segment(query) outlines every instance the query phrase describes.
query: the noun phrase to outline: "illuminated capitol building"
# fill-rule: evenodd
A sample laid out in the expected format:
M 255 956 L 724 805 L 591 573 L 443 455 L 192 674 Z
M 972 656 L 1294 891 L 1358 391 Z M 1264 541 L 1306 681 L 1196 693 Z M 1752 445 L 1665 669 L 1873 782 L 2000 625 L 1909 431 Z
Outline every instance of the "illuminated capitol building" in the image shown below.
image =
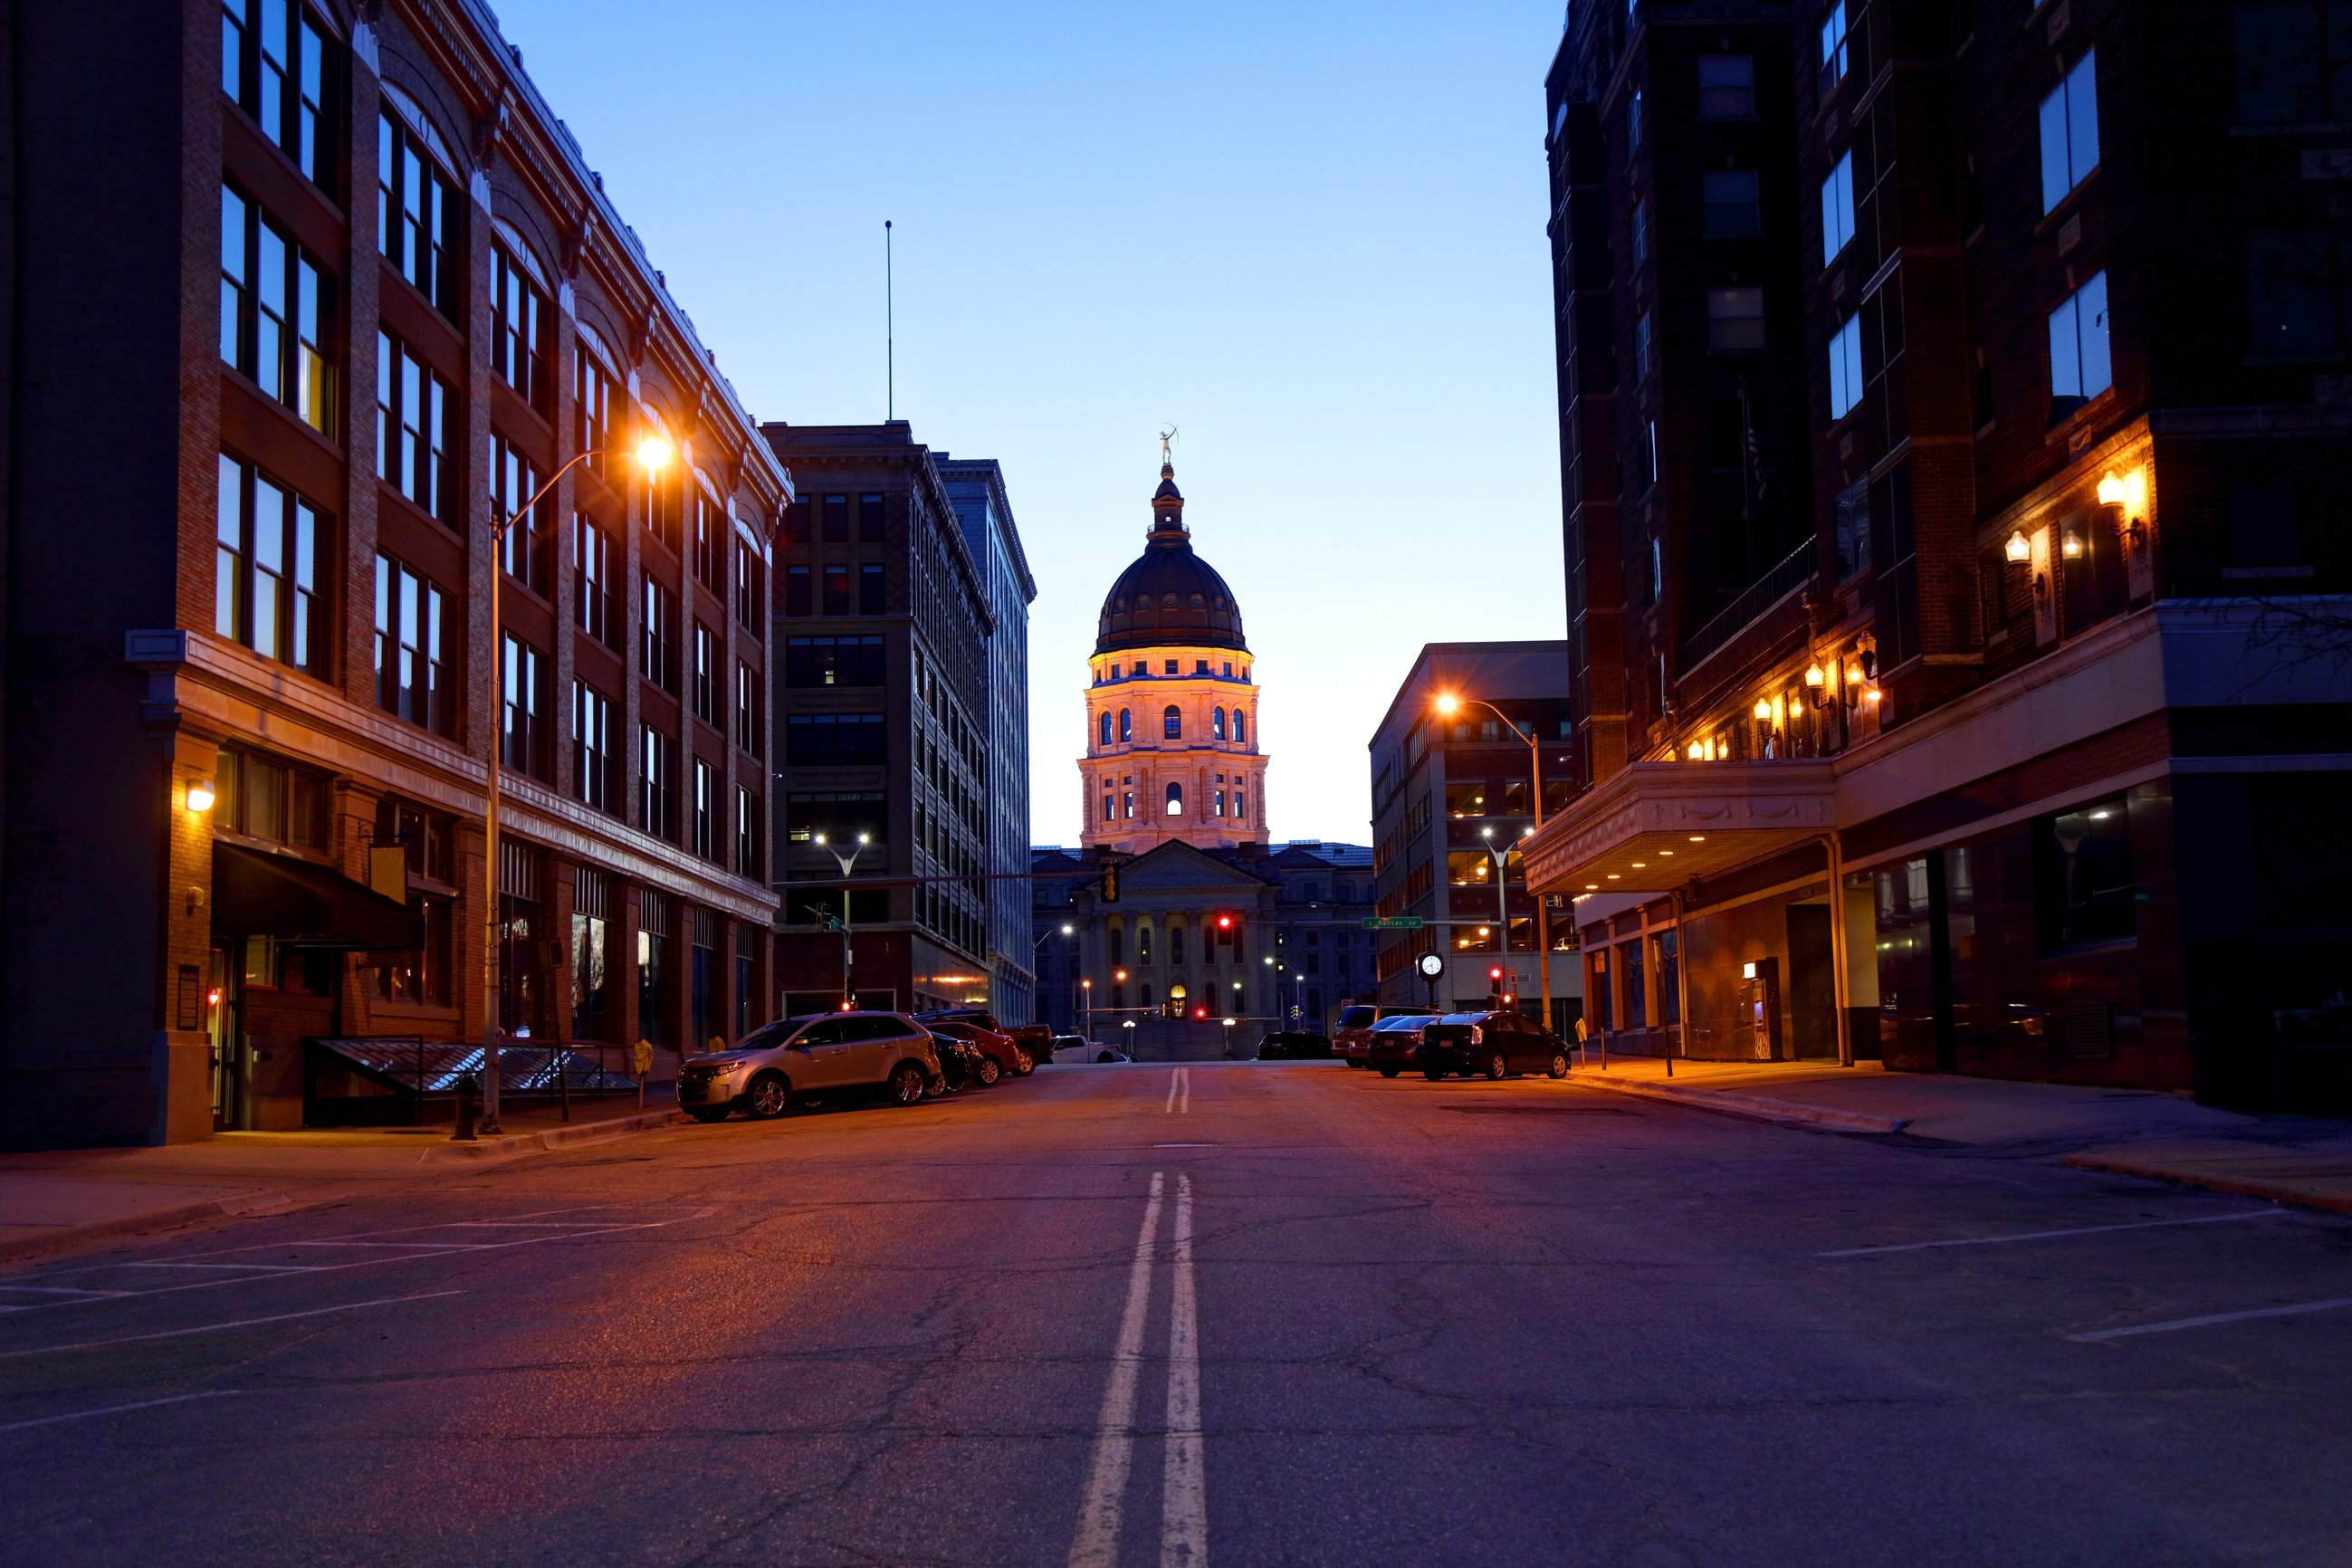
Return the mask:
M 1318 1028 L 1328 1012 L 1372 988 L 1370 937 L 1360 929 L 1370 901 L 1370 851 L 1339 844 L 1269 845 L 1258 685 L 1237 599 L 1223 577 L 1196 552 L 1166 447 L 1144 548 L 1105 595 L 1085 694 L 1083 751 L 1078 762 L 1084 824 L 1079 848 L 1041 847 L 1032 854 L 1041 1015 L 1148 1057 L 1215 1056 L 1229 1030 L 1249 1048 L 1277 1016 Z

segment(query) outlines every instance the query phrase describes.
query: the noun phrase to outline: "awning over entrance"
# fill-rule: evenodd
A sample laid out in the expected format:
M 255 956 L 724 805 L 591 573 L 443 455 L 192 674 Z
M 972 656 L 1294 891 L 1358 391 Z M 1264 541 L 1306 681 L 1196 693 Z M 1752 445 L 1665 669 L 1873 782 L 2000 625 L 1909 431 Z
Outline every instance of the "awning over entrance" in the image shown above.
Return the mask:
M 422 945 L 423 914 L 324 866 L 291 856 L 276 855 L 223 841 L 214 845 L 212 928 L 217 937 L 266 936 L 303 947 L 352 951 L 404 951 Z
M 1654 762 L 1633 763 L 1547 822 L 1521 845 L 1529 888 L 1543 893 L 1659 892 L 1717 875 L 1831 832 L 1834 826 L 1833 764 L 1826 759 L 1741 762 Z

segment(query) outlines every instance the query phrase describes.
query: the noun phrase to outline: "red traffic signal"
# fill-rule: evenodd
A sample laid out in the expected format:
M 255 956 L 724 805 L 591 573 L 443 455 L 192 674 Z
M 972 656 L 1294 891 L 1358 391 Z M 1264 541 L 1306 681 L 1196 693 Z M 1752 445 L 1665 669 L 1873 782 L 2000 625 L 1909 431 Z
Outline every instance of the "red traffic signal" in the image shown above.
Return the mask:
M 1222 931 L 1230 931 L 1234 923 L 1231 913 L 1222 912 L 1217 915 L 1217 926 Z
M 1503 977 L 1504 972 L 1500 966 L 1490 967 L 1489 974 L 1490 980 L 1499 984 Z
M 1193 1013 L 1193 1016 L 1196 1021 L 1204 1020 L 1206 1016 L 1206 1010 L 1204 1006 L 1196 1006 Z

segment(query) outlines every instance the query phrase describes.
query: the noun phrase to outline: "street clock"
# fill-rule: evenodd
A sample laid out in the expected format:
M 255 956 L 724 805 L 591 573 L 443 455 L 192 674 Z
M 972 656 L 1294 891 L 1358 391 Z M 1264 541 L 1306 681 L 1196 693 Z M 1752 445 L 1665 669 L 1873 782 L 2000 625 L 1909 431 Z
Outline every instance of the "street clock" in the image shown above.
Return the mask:
M 1434 980 L 1443 974 L 1446 963 L 1443 955 L 1432 952 L 1423 953 L 1418 961 L 1419 973 L 1426 979 Z

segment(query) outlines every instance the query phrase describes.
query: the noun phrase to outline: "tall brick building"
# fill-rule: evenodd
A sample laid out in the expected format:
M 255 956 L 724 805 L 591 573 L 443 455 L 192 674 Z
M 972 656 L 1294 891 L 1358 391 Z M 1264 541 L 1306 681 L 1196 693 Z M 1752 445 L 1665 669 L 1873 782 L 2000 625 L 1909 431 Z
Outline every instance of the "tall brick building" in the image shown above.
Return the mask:
M 1546 87 L 1559 300 L 1570 607 L 1583 792 L 1528 847 L 1538 886 L 1578 896 L 1591 1016 L 1628 1046 L 1719 1058 L 1883 1058 L 1891 1067 L 2171 1088 L 2242 1102 L 2340 1103 L 2352 1049 L 2352 929 L 2331 892 L 2352 869 L 2352 837 L 2326 803 L 2347 787 L 2352 569 L 2345 521 L 2352 418 L 2340 62 L 2318 6 L 2261 0 L 1640 1 L 1574 5 Z M 1735 360 L 1754 365 L 1737 447 L 1677 409 L 1717 403 Z M 1762 494 L 1772 509 L 1739 586 L 1722 545 Z M 1748 289 L 1760 338 L 1717 331 L 1735 290 Z M 1730 230 L 1761 233 L 1780 266 L 1744 250 Z
M 802 481 L 777 557 L 776 632 L 785 655 L 777 693 L 782 900 L 778 937 L 783 1005 L 790 1013 L 827 1010 L 849 993 L 861 1006 L 915 1010 L 992 1001 L 992 648 L 996 629 L 987 556 L 973 552 L 936 454 L 899 421 L 870 426 L 765 426 L 765 438 Z M 852 973 L 843 973 L 843 937 L 824 923 L 844 913 L 837 862 L 826 846 L 853 851 L 856 887 L 848 892 Z
M 654 1041 L 667 1051 L 764 1016 L 771 919 L 766 826 L 767 548 L 790 482 L 566 130 L 478 1 L 88 3 L 19 12 L 6 86 L 15 184 L 7 237 L 6 604 L 0 1123 L 7 1147 L 154 1141 L 379 1111 L 398 1086 L 325 1040 L 479 1041 L 488 1010 L 533 1044 Z M 485 997 L 485 756 L 501 747 L 501 995 Z M 646 431 L 667 436 L 677 458 L 650 484 L 623 455 Z M 555 473 L 554 489 L 498 551 L 495 522 Z M 494 584 L 504 633 L 490 646 Z

